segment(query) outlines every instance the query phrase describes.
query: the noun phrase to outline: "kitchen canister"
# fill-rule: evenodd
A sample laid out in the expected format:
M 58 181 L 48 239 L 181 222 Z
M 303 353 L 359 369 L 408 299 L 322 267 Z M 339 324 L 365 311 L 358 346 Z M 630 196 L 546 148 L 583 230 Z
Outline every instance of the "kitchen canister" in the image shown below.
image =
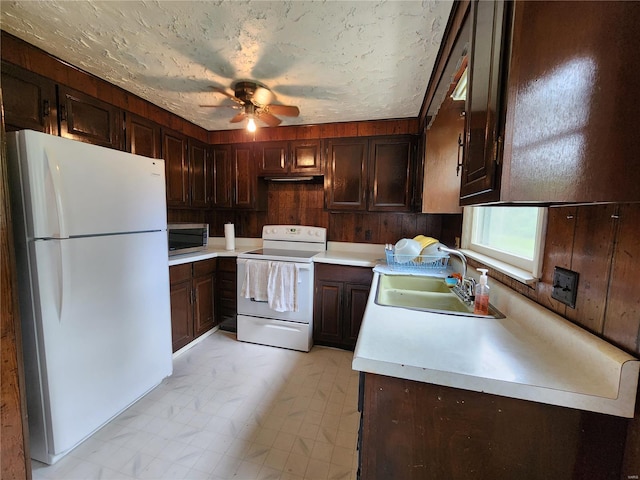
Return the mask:
M 235 250 L 235 233 L 234 224 L 228 223 L 224 225 L 225 242 L 225 246 L 226 250 Z

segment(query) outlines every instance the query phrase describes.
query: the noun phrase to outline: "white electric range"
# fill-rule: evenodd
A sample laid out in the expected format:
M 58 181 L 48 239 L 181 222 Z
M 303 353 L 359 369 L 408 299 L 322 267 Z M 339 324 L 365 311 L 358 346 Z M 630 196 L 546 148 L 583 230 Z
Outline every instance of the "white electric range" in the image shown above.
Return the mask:
M 262 232 L 263 248 L 238 255 L 237 308 L 237 340 L 304 351 L 309 351 L 313 344 L 312 338 L 313 330 L 313 312 L 314 266 L 312 258 L 318 253 L 326 250 L 326 229 L 321 227 L 290 225 L 265 225 Z M 248 261 L 259 262 L 285 262 L 294 264 L 297 275 L 297 281 L 294 287 L 298 307 L 297 311 L 277 311 L 270 308 L 268 302 L 244 297 L 243 290 Z

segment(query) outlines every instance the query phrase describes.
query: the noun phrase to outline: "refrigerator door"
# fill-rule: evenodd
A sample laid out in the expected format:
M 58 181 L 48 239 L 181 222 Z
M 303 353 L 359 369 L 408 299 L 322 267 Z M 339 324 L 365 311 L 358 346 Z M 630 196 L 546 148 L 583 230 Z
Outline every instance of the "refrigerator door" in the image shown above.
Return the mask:
M 30 312 L 23 319 L 23 328 L 32 457 L 46 463 L 52 463 L 172 373 L 172 360 L 167 243 L 165 231 L 59 240 L 39 240 L 31 243 L 32 254 L 36 261 L 31 263 L 34 294 Z
M 27 230 L 27 238 L 57 238 L 138 231 L 166 230 L 164 161 L 131 154 L 37 132 L 25 130 L 8 134 L 8 149 L 13 181 L 21 183 L 24 209 L 21 213 Z

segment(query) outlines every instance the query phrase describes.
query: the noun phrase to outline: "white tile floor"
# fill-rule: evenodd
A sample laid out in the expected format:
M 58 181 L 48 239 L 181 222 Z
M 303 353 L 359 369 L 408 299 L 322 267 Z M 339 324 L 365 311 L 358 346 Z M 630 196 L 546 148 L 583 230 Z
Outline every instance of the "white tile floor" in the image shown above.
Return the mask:
M 351 370 L 352 352 L 316 347 L 308 353 L 238 342 L 234 334 L 218 331 L 175 359 L 173 375 L 93 435 L 52 467 L 33 461 L 33 479 L 210 479 L 214 480 L 231 479 L 354 479 L 356 470 L 356 446 L 359 415 L 357 408 L 358 374 Z

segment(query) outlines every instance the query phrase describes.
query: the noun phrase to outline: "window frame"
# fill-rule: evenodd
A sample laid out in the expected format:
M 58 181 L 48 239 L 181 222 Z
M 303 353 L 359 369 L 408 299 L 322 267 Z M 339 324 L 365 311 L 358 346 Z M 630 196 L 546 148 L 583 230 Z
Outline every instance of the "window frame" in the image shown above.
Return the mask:
M 493 206 L 484 206 L 464 207 L 463 212 L 463 223 L 461 243 L 461 247 L 464 253 L 471 258 L 484 263 L 488 266 L 517 280 L 529 284 L 534 283 L 541 277 L 542 271 L 548 212 L 548 207 L 540 207 L 531 205 L 537 209 L 537 217 L 533 259 L 529 260 L 518 256 L 482 245 L 473 242 L 473 235 L 475 224 L 478 217 L 479 208 L 489 208 Z M 516 205 L 508 208 L 521 208 Z M 493 205 L 494 207 L 503 205 Z

